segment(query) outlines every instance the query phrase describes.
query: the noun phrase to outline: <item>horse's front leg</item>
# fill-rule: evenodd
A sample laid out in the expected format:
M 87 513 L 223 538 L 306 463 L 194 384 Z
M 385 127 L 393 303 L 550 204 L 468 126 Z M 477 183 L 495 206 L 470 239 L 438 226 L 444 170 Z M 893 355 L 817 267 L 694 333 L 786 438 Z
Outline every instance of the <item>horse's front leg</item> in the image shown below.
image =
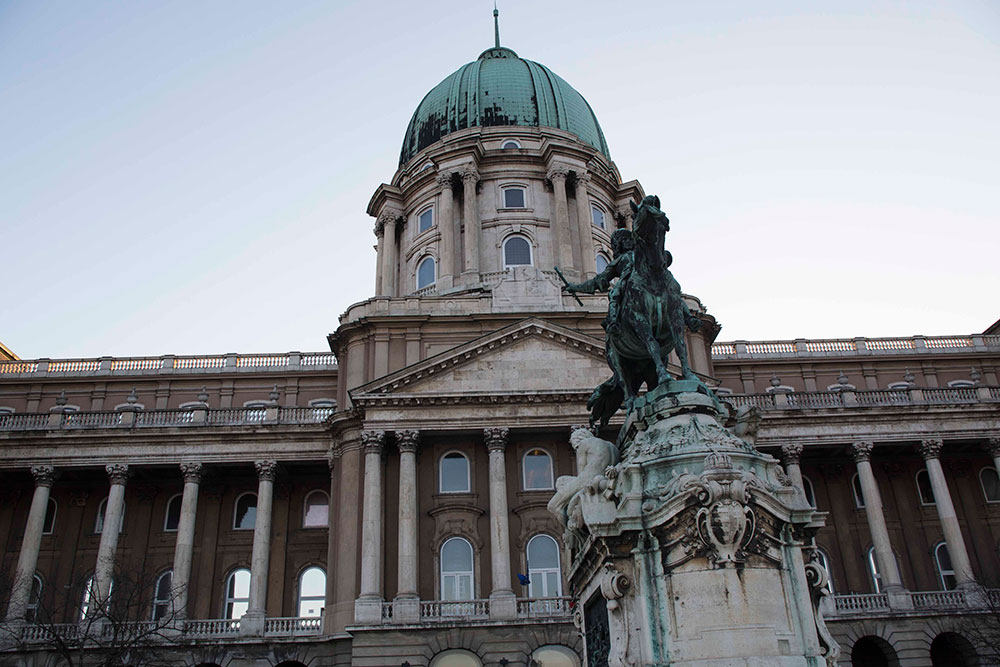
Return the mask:
M 651 323 L 646 317 L 636 316 L 634 319 L 634 323 L 637 333 L 645 340 L 647 349 L 651 360 L 655 366 L 657 378 L 657 386 L 664 385 L 669 382 L 672 378 L 663 359 L 663 351 L 659 343 L 656 339 Z
M 637 394 L 627 376 L 625 370 L 622 360 L 615 347 L 609 343 L 606 349 L 606 355 L 608 363 L 612 370 L 618 383 L 623 390 L 625 397 L 625 409 L 626 415 L 630 414 L 633 408 L 635 399 Z
M 670 318 L 671 332 L 675 342 L 674 347 L 681 365 L 682 373 L 682 378 L 689 380 L 698 380 L 697 376 L 690 367 L 685 337 L 685 329 L 684 314 L 682 308 L 675 308 Z

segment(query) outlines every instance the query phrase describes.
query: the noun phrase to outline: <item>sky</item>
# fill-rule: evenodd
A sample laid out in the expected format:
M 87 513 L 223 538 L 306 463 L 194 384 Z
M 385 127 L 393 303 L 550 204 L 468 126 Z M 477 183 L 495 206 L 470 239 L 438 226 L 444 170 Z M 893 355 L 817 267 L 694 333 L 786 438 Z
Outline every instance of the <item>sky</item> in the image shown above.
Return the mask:
M 365 208 L 377 186 L 393 178 L 406 125 L 424 93 L 493 43 L 492 1 L 394 3 L 242 0 L 238 2 L 4 2 L 0 12 L 0 340 L 23 359 L 322 350 L 346 306 L 373 296 L 375 263 L 373 223 Z M 625 2 L 500 0 L 501 41 L 523 57 L 543 63 L 579 90 L 595 110 L 623 180 L 637 179 L 662 201 L 671 223 L 672 270 L 686 292 L 698 296 L 723 326 L 719 340 L 958 334 L 978 333 L 1000 317 L 1000 5 L 994 1 L 906 2 L 855 1 Z

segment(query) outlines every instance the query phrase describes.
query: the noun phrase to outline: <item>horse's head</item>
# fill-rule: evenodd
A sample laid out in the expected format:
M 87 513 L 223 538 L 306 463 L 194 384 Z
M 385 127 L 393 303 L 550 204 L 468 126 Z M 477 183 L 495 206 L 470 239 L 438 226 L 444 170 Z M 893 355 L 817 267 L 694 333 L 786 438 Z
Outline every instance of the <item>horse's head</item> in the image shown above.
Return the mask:
M 637 234 L 641 234 L 645 229 L 655 229 L 662 224 L 665 231 L 669 231 L 669 221 L 666 216 L 660 208 L 660 199 L 655 195 L 646 195 L 638 206 L 634 201 L 630 201 L 630 206 L 633 213 L 633 229 Z

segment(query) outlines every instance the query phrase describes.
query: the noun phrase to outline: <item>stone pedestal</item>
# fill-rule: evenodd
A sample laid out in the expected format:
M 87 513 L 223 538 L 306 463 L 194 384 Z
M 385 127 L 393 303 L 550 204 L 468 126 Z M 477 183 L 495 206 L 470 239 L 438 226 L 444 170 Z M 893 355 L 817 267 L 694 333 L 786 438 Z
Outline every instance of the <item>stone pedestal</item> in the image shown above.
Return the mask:
M 579 460 L 585 462 L 577 477 L 560 477 L 550 508 L 565 526 L 564 540 L 573 554 L 568 580 L 577 602 L 576 620 L 584 633 L 588 667 L 635 665 L 719 667 L 774 665 L 789 667 L 828 665 L 839 653 L 818 609 L 827 577 L 808 544 L 825 517 L 809 506 L 775 459 L 754 449 L 750 428 L 694 382 L 682 381 L 655 389 L 638 400 L 623 429 L 618 447 L 579 429 L 570 437 Z

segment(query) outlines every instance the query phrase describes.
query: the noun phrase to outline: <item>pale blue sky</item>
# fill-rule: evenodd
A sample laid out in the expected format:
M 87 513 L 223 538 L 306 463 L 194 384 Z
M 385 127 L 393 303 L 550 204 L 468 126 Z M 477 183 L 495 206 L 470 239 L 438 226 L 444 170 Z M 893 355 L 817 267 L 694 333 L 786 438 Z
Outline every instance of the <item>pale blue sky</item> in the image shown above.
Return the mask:
M 320 350 L 347 305 L 371 296 L 374 279 L 373 222 L 364 211 L 373 190 L 394 174 L 405 125 L 427 90 L 492 43 L 491 1 L 397 3 L 243 2 L 9 2 L 0 6 L 0 339 L 23 358 Z M 995 2 L 582 2 L 500 2 L 503 44 L 559 73 L 588 99 L 600 120 L 621 175 L 660 195 L 673 227 L 668 239 L 678 280 L 724 324 L 720 339 L 971 333 L 999 318 L 1000 5 Z

